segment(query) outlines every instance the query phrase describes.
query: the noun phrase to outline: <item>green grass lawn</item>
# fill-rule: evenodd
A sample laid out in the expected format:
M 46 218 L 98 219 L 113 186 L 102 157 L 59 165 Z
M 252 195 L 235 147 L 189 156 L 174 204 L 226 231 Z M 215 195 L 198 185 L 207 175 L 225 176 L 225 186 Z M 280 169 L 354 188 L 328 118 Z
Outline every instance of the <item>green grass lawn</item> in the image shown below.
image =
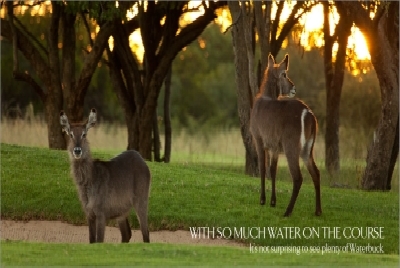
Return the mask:
M 291 217 L 284 219 L 283 214 L 290 199 L 292 184 L 282 177 L 288 177 L 287 170 L 280 168 L 278 172 L 277 191 L 277 207 L 259 206 L 259 179 L 243 175 L 239 169 L 225 168 L 212 164 L 176 163 L 148 163 L 152 174 L 152 183 L 149 212 L 150 230 L 188 230 L 192 227 L 226 228 L 221 239 L 235 238 L 245 243 L 242 248 L 178 245 L 166 244 L 90 245 L 50 244 L 2 241 L 2 265 L 85 265 L 204 265 L 316 265 L 320 264 L 349 265 L 375 264 L 392 265 L 399 264 L 399 193 L 394 191 L 387 193 L 322 187 L 322 202 L 323 214 L 319 217 L 314 216 L 314 190 L 309 176 L 304 174 L 305 179 Z M 20 220 L 61 220 L 76 224 L 86 224 L 70 174 L 67 153 L 62 151 L 2 144 L 1 149 L 1 218 Z M 348 246 L 376 246 L 383 250 L 385 254 L 350 253 L 342 251 Z M 279 248 L 287 249 L 300 247 L 304 249 L 300 254 L 290 253 L 279 254 L 272 251 Z M 270 250 L 268 254 L 250 253 L 250 245 Z M 94 151 L 94 157 L 108 159 L 114 155 Z M 337 255 L 326 250 L 336 246 L 343 250 Z M 138 228 L 136 217 L 133 213 L 130 218 L 134 228 Z M 255 230 L 252 238 L 238 231 Z M 267 200 L 270 196 L 270 181 L 267 185 Z M 271 230 L 283 232 L 272 237 Z M 358 176 L 346 172 L 345 176 Z
M 288 254 L 264 254 L 250 253 L 249 248 L 198 246 L 200 245 L 152 244 L 97 244 L 93 245 L 71 244 L 51 244 L 16 242 L 2 242 L 2 266 L 14 265 L 19 266 L 25 265 L 34 266 L 50 265 L 55 266 L 67 265 L 72 266 L 94 265 L 121 266 L 199 266 L 267 266 L 305 266 L 333 266 L 337 267 L 350 265 L 359 267 L 383 265 L 395 267 L 398 263 L 398 256 L 393 255 L 355 254 L 348 253 L 344 255 L 324 254 L 302 254 L 298 255 Z

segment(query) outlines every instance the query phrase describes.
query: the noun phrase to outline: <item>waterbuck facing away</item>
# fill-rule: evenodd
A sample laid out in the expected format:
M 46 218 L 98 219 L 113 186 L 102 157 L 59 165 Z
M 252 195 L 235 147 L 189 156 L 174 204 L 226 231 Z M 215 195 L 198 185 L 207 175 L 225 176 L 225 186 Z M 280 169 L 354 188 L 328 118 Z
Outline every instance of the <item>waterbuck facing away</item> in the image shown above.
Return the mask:
M 149 169 L 145 162 L 138 152 L 132 150 L 124 152 L 109 161 L 92 160 L 89 145 L 86 136 L 89 129 L 95 125 L 96 121 L 96 110 L 92 109 L 86 123 L 69 124 L 68 119 L 65 113 L 61 110 L 60 117 L 60 122 L 64 131 L 69 135 L 68 151 L 71 164 L 71 172 L 76 184 L 82 206 L 87 218 L 89 227 L 89 243 L 100 242 L 104 241 L 105 228 L 107 220 L 112 219 L 116 219 L 118 223 L 122 238 L 122 242 L 129 242 L 132 235 L 128 219 L 131 208 L 134 207 L 140 226 L 144 242 L 149 242 L 148 219 L 148 202 L 151 177 Z
M 255 100 L 251 114 L 250 125 L 250 129 L 257 152 L 259 168 L 261 177 L 261 187 L 260 204 L 264 205 L 266 200 L 265 191 L 265 176 L 271 177 L 272 183 L 272 192 L 270 204 L 274 208 L 276 204 L 276 198 L 275 183 L 279 151 L 283 150 L 286 156 L 289 168 L 293 181 L 293 188 L 292 195 L 284 216 L 290 216 L 296 201 L 303 180 L 299 164 L 299 156 L 303 159 L 313 180 L 316 196 L 316 207 L 315 214 L 318 215 L 322 214 L 320 196 L 320 174 L 313 158 L 313 148 L 317 131 L 317 121 L 314 115 L 307 105 L 301 101 L 296 99 L 288 99 L 278 98 L 278 96 L 286 96 L 293 97 L 296 91 L 294 85 L 287 76 L 289 58 L 287 54 L 284 59 L 280 64 L 276 64 L 272 55 L 269 55 L 267 68 L 260 89 L 260 91 Z

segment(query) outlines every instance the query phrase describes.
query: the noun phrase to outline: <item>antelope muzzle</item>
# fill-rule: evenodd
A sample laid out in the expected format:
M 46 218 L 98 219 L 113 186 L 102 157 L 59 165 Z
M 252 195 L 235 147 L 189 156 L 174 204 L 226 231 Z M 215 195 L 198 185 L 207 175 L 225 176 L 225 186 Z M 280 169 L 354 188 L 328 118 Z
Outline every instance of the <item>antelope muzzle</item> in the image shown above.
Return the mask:
M 76 159 L 80 159 L 82 156 L 82 148 L 80 147 L 74 147 L 73 150 L 73 155 L 75 158 Z
M 294 85 L 290 90 L 289 95 L 290 98 L 293 98 L 296 94 L 296 89 Z

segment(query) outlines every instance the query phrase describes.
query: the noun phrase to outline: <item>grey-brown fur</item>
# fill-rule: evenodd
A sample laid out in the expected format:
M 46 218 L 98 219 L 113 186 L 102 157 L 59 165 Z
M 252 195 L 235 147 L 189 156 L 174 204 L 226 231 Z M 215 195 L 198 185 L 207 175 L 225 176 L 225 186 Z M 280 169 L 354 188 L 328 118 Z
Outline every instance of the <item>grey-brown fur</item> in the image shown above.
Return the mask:
M 122 238 L 122 242 L 129 242 L 132 235 L 128 219 L 129 214 L 133 206 L 136 213 L 140 226 L 144 242 L 149 242 L 148 219 L 148 205 L 151 177 L 149 169 L 145 162 L 138 152 L 132 150 L 124 152 L 109 161 L 93 160 L 91 156 L 89 144 L 86 138 L 87 130 L 96 124 L 96 110 L 92 108 L 87 123 L 69 124 L 68 119 L 64 112 L 60 112 L 60 122 L 64 130 L 69 136 L 68 151 L 71 164 L 71 173 L 74 179 L 82 206 L 87 218 L 89 227 L 89 239 L 90 243 L 99 242 L 103 243 L 106 223 L 108 219 L 116 219 L 120 229 Z
M 265 205 L 265 176 L 271 177 L 272 185 L 272 191 L 270 205 L 274 207 L 276 204 L 276 197 L 275 184 L 277 165 L 279 152 L 283 149 L 288 161 L 289 168 L 293 181 L 293 189 L 291 199 L 284 215 L 289 216 L 292 212 L 294 206 L 303 180 L 299 164 L 299 157 L 303 159 L 313 180 L 316 194 L 316 207 L 315 214 L 318 215 L 322 214 L 320 196 L 320 174 L 313 158 L 313 148 L 317 131 L 317 121 L 314 115 L 307 105 L 301 101 L 296 99 L 292 99 L 276 98 L 279 96 L 294 96 L 295 91 L 295 87 L 286 74 L 288 67 L 289 59 L 287 54 L 285 58 L 280 64 L 275 64 L 273 57 L 269 55 L 267 70 L 265 72 L 263 82 L 260 88 L 260 92 L 256 98 L 251 114 L 250 123 L 250 130 L 257 150 L 261 180 L 261 185 L 260 204 Z

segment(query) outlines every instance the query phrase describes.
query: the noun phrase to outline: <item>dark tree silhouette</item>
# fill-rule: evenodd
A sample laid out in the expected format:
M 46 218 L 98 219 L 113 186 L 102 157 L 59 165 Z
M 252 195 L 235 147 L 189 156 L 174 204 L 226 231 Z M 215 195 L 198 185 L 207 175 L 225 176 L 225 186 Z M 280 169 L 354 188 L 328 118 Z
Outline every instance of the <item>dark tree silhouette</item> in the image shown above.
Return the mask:
M 367 164 L 362 181 L 362 187 L 367 190 L 390 190 L 393 170 L 398 155 L 399 147 L 398 143 L 399 135 L 398 129 L 399 121 L 399 24 L 399 2 L 395 1 L 387 1 L 378 3 L 373 1 L 365 3 L 363 2 L 336 2 L 336 5 L 345 9 L 348 15 L 360 29 L 367 41 L 367 45 L 371 56 L 371 61 L 375 69 L 379 82 L 381 93 L 381 115 L 375 133 L 374 138 L 369 147 L 367 158 Z M 370 11 L 376 8 L 376 12 L 373 19 L 370 18 Z
M 76 49 L 75 30 L 75 22 L 80 9 L 67 11 L 65 3 L 61 2 L 51 2 L 52 11 L 50 15 L 50 20 L 45 31 L 45 44 L 42 44 L 39 40 L 14 14 L 15 1 L 6 2 L 8 8 L 7 19 L 1 19 L 1 35 L 13 43 L 14 59 L 14 66 L 13 75 L 15 79 L 26 82 L 38 95 L 43 103 L 48 131 L 48 143 L 50 148 L 65 149 L 66 143 L 61 130 L 59 120 L 59 111 L 65 109 L 71 116 L 71 121 L 77 121 L 82 120 L 84 99 L 92 77 L 113 29 L 113 24 L 105 22 L 102 26 L 91 46 L 91 51 L 87 53 L 82 68 L 76 78 L 75 53 Z M 36 81 L 32 75 L 25 71 L 19 69 L 17 50 L 28 60 L 40 81 Z M 62 42 L 62 49 L 59 48 L 59 42 Z M 86 16 L 83 15 L 82 19 L 86 20 Z
M 227 4 L 223 1 L 210 2 L 206 6 L 203 2 L 204 14 L 182 28 L 179 23 L 182 14 L 188 11 L 188 1 L 176 2 L 158 2 L 148 1 L 145 10 L 143 2 L 138 4 L 138 15 L 134 18 L 141 33 L 145 52 L 142 65 L 134 56 L 129 46 L 128 38 L 133 29 L 128 30 L 122 22 L 118 21 L 114 23 L 115 30 L 113 34 L 114 40 L 114 47 L 112 51 L 108 48 L 108 54 L 110 62 L 110 72 L 115 90 L 125 112 L 126 123 L 128 128 L 128 149 L 137 149 L 146 160 L 153 160 L 152 151 L 158 148 L 153 145 L 160 141 L 155 128 L 157 101 L 162 85 L 171 67 L 172 62 L 179 51 L 198 37 L 209 23 L 216 18 L 215 10 Z M 155 152 L 156 157 L 160 152 Z
M 324 68 L 327 95 L 326 100 L 326 118 L 325 141 L 325 166 L 331 176 L 338 173 L 340 169 L 339 144 L 339 122 L 340 116 L 339 116 L 341 92 L 344 78 L 347 42 L 352 25 L 352 20 L 346 15 L 344 10 L 339 5 L 337 8 L 340 18 L 333 35 L 330 35 L 330 25 L 329 21 L 330 5 L 328 2 L 323 2 L 324 10 L 324 28 L 323 26 L 325 46 L 324 47 L 324 60 L 325 70 Z M 332 50 L 335 40 L 338 44 L 338 49 L 335 62 L 333 60 Z

